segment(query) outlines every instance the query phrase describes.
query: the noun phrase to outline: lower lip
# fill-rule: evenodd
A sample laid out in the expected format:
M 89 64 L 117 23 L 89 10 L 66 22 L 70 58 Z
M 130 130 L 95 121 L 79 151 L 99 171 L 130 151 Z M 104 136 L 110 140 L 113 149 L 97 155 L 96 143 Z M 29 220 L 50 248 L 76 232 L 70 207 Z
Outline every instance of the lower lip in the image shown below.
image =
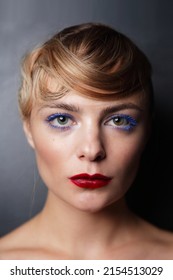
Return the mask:
M 107 185 L 108 185 L 111 180 L 107 180 L 97 179 L 93 180 L 95 179 L 91 180 L 81 179 L 71 179 L 71 182 L 77 186 L 81 188 L 92 189 L 96 189 L 101 188 Z

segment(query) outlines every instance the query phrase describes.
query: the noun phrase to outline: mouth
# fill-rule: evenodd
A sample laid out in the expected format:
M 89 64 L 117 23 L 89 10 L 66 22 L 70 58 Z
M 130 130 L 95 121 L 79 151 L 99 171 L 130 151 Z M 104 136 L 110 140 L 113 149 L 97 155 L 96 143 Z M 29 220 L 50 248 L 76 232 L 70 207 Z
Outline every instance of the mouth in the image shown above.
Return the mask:
M 84 173 L 83 174 L 79 174 L 71 177 L 69 178 L 73 184 L 75 184 L 77 187 L 89 189 L 95 189 L 107 186 L 112 179 L 112 178 L 105 176 L 101 174 L 95 174 L 91 175 Z

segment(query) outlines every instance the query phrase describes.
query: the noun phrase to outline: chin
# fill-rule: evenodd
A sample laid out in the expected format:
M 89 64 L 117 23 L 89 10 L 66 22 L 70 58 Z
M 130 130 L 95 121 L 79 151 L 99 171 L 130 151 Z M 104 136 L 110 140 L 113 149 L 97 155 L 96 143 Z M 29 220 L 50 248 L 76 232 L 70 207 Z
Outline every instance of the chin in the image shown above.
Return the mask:
M 109 198 L 105 196 L 101 196 L 95 195 L 92 193 L 85 193 L 84 195 L 80 196 L 80 198 L 74 203 L 74 207 L 81 211 L 91 213 L 95 213 L 99 212 L 103 210 L 108 206 L 116 202 L 116 201 L 115 197 L 113 201 L 112 198 L 113 197 Z M 118 200 L 120 199 L 118 198 L 116 199 Z

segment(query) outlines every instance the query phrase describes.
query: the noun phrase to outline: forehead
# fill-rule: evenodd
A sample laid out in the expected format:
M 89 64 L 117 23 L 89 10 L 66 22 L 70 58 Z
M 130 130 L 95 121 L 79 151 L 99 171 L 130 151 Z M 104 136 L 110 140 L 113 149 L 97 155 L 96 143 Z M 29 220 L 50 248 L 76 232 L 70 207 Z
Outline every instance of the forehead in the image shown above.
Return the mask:
M 132 96 L 125 97 L 112 100 L 103 100 L 98 98 L 96 99 L 86 96 L 81 95 L 81 94 L 71 90 L 63 96 L 63 97 L 52 100 L 46 101 L 44 101 L 36 105 L 34 109 L 38 111 L 45 109 L 54 108 L 65 109 L 76 112 L 84 112 L 87 110 L 94 112 L 97 112 L 105 109 L 106 108 L 116 107 L 116 110 L 127 109 L 135 109 L 141 111 L 148 111 L 146 110 L 147 108 L 145 99 L 143 96 L 140 92 L 132 95 Z
M 57 80 L 54 78 L 50 78 L 50 77 L 46 80 L 46 84 L 48 95 L 44 100 L 50 101 L 50 102 L 55 100 L 68 101 L 70 100 L 73 101 L 77 100 L 82 102 L 82 97 L 84 101 L 84 97 L 85 98 L 87 102 L 92 104 L 97 103 L 97 106 L 102 103 L 104 104 L 108 103 L 109 104 L 115 101 L 134 100 L 135 98 L 137 103 L 138 102 L 149 103 L 149 97 L 147 93 L 146 93 L 144 89 L 134 92 L 127 92 L 123 94 L 123 97 L 119 92 L 116 94 L 108 93 L 100 94 L 101 91 L 97 92 L 97 90 L 92 93 L 94 94 L 92 94 L 89 89 L 86 93 L 82 93 L 77 91 L 70 88 L 68 84 L 64 84 L 64 81 Z M 51 93 L 50 98 L 49 97 L 49 93 Z M 96 100 L 98 102 L 93 102 Z M 45 94 L 46 96 L 46 91 Z
M 86 96 L 74 91 L 71 91 L 66 94 L 66 95 L 59 99 L 59 102 L 64 101 L 62 102 L 66 102 L 77 103 L 83 105 L 94 106 L 98 107 L 111 105 L 114 104 L 130 102 L 133 102 L 137 104 L 141 104 L 144 103 L 144 99 L 140 93 L 137 94 L 137 93 L 130 96 L 122 97 L 117 97 L 116 99 L 116 96 L 110 100 L 102 97 L 102 95 L 99 99 L 99 93 L 97 97 L 87 96 Z
M 90 109 L 96 111 L 103 110 L 107 107 L 118 106 L 124 104 L 124 108 L 127 107 L 126 104 L 130 104 L 129 108 L 132 108 L 131 104 L 136 105 L 142 111 L 148 112 L 149 104 L 149 99 L 147 94 L 144 90 L 140 90 L 135 92 L 130 93 L 128 92 L 124 94 L 120 98 L 120 94 L 114 94 L 110 95 L 97 93 L 93 94 L 89 91 L 85 94 L 69 88 L 69 86 L 57 81 L 55 78 L 48 77 L 46 80 L 46 87 L 42 94 L 35 99 L 31 110 L 31 114 L 46 108 L 60 108 L 65 109 L 65 107 L 68 107 L 68 111 L 70 106 L 74 108 L 70 111 L 84 111 Z

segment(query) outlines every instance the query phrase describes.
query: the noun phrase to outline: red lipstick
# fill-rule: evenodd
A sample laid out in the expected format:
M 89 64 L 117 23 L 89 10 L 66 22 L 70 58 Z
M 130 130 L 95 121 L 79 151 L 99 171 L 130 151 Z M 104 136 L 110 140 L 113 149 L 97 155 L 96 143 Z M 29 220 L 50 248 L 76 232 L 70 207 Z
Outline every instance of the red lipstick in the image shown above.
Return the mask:
M 112 178 L 105 176 L 101 174 L 96 174 L 90 175 L 85 173 L 81 173 L 83 174 L 80 174 L 73 176 L 68 179 L 70 179 L 72 183 L 81 188 L 94 189 L 100 188 L 106 186 L 110 182 Z

